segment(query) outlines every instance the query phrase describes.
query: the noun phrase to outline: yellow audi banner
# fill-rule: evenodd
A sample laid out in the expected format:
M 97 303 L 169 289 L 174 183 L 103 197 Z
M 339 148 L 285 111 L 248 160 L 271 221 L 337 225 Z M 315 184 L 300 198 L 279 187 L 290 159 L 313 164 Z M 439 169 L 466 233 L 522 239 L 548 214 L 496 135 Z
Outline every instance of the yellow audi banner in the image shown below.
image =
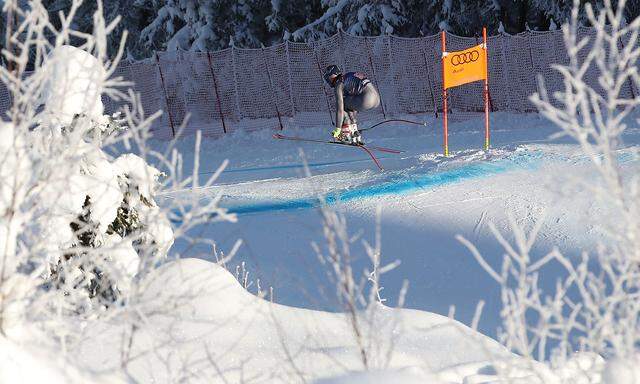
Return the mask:
M 485 45 L 481 44 L 462 51 L 446 52 L 443 53 L 443 65 L 444 89 L 447 89 L 468 83 L 483 80 L 487 80 L 487 70 L 486 65 L 487 61 Z

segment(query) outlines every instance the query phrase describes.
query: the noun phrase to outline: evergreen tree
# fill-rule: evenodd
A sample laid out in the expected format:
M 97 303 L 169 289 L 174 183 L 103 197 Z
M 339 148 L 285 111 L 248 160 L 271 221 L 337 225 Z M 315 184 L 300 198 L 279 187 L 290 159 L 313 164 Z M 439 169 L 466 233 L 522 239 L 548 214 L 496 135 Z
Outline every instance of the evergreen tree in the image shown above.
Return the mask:
M 499 19 L 506 33 L 513 34 L 521 33 L 528 29 L 539 31 L 549 30 L 551 24 L 560 25 L 566 22 L 570 16 L 572 5 L 572 1 L 542 0 L 497 0 L 500 10 L 499 15 Z M 603 4 L 601 0 L 589 1 L 595 9 L 601 8 Z M 584 14 L 581 15 L 582 22 L 586 24 L 586 18 Z
M 193 0 L 166 0 L 163 5 L 158 8 L 156 16 L 152 22 L 142 30 L 141 35 L 145 45 L 151 48 L 173 50 L 177 49 L 202 51 L 222 49 L 227 47 L 231 44 L 247 47 L 258 47 L 267 37 L 267 26 L 264 21 L 269 12 L 269 0 L 212 0 L 204 2 Z
M 441 30 L 444 25 L 443 21 L 447 19 L 448 9 L 443 1 L 439 0 L 406 0 L 406 9 L 411 10 L 406 14 L 407 21 L 403 27 L 399 32 L 400 35 L 409 37 L 434 34 Z
M 142 44 L 138 37 L 141 30 L 153 20 L 153 16 L 157 10 L 154 5 L 158 0 L 109 0 L 103 2 L 104 18 L 108 24 L 120 16 L 120 21 L 114 31 L 109 37 L 109 54 L 114 55 L 118 51 L 124 31 L 128 31 L 129 37 L 126 42 L 127 51 L 132 56 L 139 58 L 149 56 L 150 52 Z M 84 1 L 80 6 L 74 19 L 74 27 L 78 31 L 91 34 L 93 26 L 93 15 L 97 9 L 97 3 L 93 1 Z M 72 0 L 42 0 L 49 13 L 49 17 L 56 28 L 60 28 L 60 20 L 57 16 L 60 12 L 67 14 L 71 11 Z M 81 41 L 72 37 L 71 44 L 75 45 Z
M 625 9 L 625 16 L 627 21 L 633 20 L 638 17 L 640 16 L 640 0 L 628 0 Z
M 321 0 L 296 1 L 291 1 L 271 0 L 271 9 L 269 14 L 266 19 L 268 29 L 271 35 L 271 40 L 276 41 L 280 38 L 288 39 L 291 32 L 311 23 L 323 14 Z
M 109 0 L 103 2 L 104 10 L 104 15 L 107 22 L 112 22 L 118 15 L 122 18 L 114 31 L 110 36 L 109 41 L 109 51 L 112 55 L 116 53 L 120 45 L 123 33 L 125 30 L 129 33 L 126 41 L 126 52 L 128 56 L 135 58 L 142 58 L 151 56 L 153 52 L 148 50 L 139 37 L 142 30 L 145 27 L 152 21 L 155 16 L 156 10 L 154 6 L 155 1 L 151 0 Z
M 392 34 L 407 22 L 406 9 L 403 1 L 393 0 L 383 0 L 372 2 L 365 0 L 321 0 L 324 12 L 319 18 L 294 32 L 294 39 L 315 39 L 333 35 L 341 28 L 350 34 L 362 36 L 372 36 L 384 34 Z
M 445 1 L 446 6 L 443 7 L 442 17 L 438 24 L 439 29 L 448 31 L 461 36 L 481 36 L 482 29 L 485 25 L 491 33 L 495 33 L 498 27 L 497 14 L 497 8 L 494 0 L 468 0 L 466 1 Z
M 434 34 L 443 29 L 460 36 L 479 36 L 483 25 L 487 27 L 490 34 L 501 32 L 515 34 L 528 30 L 546 30 L 564 23 L 569 16 L 572 2 L 553 0 L 378 0 L 374 2 L 362 0 L 110 0 L 103 2 L 105 19 L 110 22 L 120 15 L 122 19 L 109 40 L 109 52 L 115 55 L 125 29 L 130 33 L 125 47 L 129 56 L 138 59 L 152 56 L 154 51 L 177 49 L 203 51 L 224 49 L 232 44 L 238 47 L 258 47 L 277 43 L 293 34 L 295 39 L 304 41 L 320 39 L 335 34 L 341 28 L 348 33 L 361 36 L 372 36 L 387 34 L 409 37 Z M 78 10 L 74 27 L 81 32 L 91 33 L 92 15 L 96 8 L 96 2 L 86 0 Z M 59 24 L 58 12 L 69 13 L 72 0 L 43 0 L 54 25 Z M 640 15 L 640 0 L 628 0 L 625 14 L 628 22 Z M 5 15 L 0 21 L 0 32 L 4 35 L 10 15 Z M 590 1 L 596 8 L 602 7 L 602 0 Z

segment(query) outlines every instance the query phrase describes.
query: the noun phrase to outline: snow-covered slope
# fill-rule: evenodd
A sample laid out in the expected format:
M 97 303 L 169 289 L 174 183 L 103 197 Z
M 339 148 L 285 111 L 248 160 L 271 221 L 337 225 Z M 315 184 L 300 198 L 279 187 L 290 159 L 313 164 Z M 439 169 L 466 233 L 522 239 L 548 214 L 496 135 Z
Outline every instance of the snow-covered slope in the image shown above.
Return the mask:
M 129 371 L 139 382 L 178 382 L 181 374 L 191 382 L 212 383 L 216 382 L 285 383 L 315 379 L 365 369 L 348 315 L 288 307 L 266 301 L 248 293 L 228 271 L 213 263 L 197 259 L 182 259 L 167 264 L 158 272 L 156 283 L 147 289 L 145 304 L 147 310 L 157 309 L 158 315 L 148 319 L 150 328 L 140 330 L 134 341 L 133 356 L 141 355 L 129 365 Z M 376 313 L 375 330 L 371 331 L 365 322 L 364 333 L 371 336 L 373 352 L 369 362 L 372 368 L 410 369 L 409 374 L 420 377 L 454 366 L 482 366 L 492 359 L 504 358 L 511 355 L 494 341 L 473 331 L 456 321 L 434 314 L 415 310 L 380 307 Z M 115 324 L 99 332 L 76 353 L 88 367 L 99 367 L 103 370 L 115 369 L 119 363 L 117 351 L 122 342 L 120 329 Z M 176 297 L 184 297 L 175 307 L 167 304 L 175 301 Z M 174 376 L 165 376 L 170 367 Z
M 126 381 L 118 375 L 102 375 L 88 374 L 89 370 L 84 372 L 80 370 L 70 361 L 66 360 L 55 351 L 42 347 L 37 349 L 32 345 L 21 345 L 14 341 L 0 337 L 0 384 L 32 384 L 37 383 L 60 384 L 113 384 L 126 383 Z M 41 341 L 45 339 L 44 335 L 40 335 Z
M 479 120 L 452 124 L 453 157 L 447 158 L 438 155 L 441 140 L 436 122 L 426 131 L 400 125 L 366 135 L 370 143 L 406 150 L 399 156 L 383 155 L 386 172 L 378 172 L 360 149 L 325 145 L 287 143 L 272 139 L 268 133 L 236 134 L 203 143 L 200 174 L 212 173 L 224 158 L 231 161 L 218 186 L 194 191 L 203 200 L 222 194 L 222 204 L 239 215 L 238 223 L 212 223 L 196 228 L 193 234 L 217 242 L 219 249 L 229 250 L 239 237 L 245 242 L 227 268 L 243 263 L 250 273 L 249 280 L 260 279 L 263 291 L 273 287 L 273 303 L 249 294 L 229 272 L 213 263 L 210 246 L 177 241 L 174 250 L 186 258 L 163 265 L 140 305 L 154 316 L 144 319 L 150 326 L 135 330 L 131 338 L 118 321 L 100 325 L 74 354 L 81 359 L 83 366 L 108 371 L 121 368 L 122 345 L 132 345 L 126 370 L 136 380 L 159 382 L 367 382 L 497 383 L 505 368 L 523 383 L 602 382 L 600 372 L 608 372 L 599 356 L 580 355 L 556 372 L 511 355 L 493 340 L 469 329 L 478 301 L 486 301 L 478 330 L 494 338 L 500 320 L 498 287 L 454 237 L 457 233 L 472 241 L 494 266 L 498 264 L 504 252 L 487 228 L 490 221 L 510 240 L 508 216 L 512 214 L 518 223 L 528 228 L 541 219 L 544 225 L 530 256 L 539 257 L 556 246 L 569 257 L 608 239 L 601 227 L 609 210 L 582 188 L 581 180 L 594 177 L 592 167 L 575 145 L 561 139 L 546 139 L 556 130 L 537 116 L 494 114 L 493 149 L 487 152 L 473 149 L 483 138 Z M 374 243 L 376 207 L 381 207 L 382 259 L 387 262 L 398 259 L 402 265 L 383 277 L 384 295 L 392 307 L 405 278 L 411 283 L 404 309 L 378 308 L 375 322 L 365 324 L 366 334 L 375 337 L 369 373 L 363 373 L 364 363 L 349 315 L 344 313 L 323 265 L 309 244 L 314 241 L 323 247 L 322 219 L 317 210 L 319 196 L 348 219 L 350 232 Z M 631 130 L 624 136 L 627 146 L 618 152 L 618 160 L 630 175 L 639 169 L 633 146 L 639 142 L 638 131 Z M 369 261 L 358 240 L 352 245 L 353 269 L 361 272 Z M 559 271 L 551 268 L 541 276 L 541 288 L 551 287 Z M 296 133 L 320 138 L 327 133 L 321 128 Z M 192 139 L 180 142 L 188 164 Z M 189 191 L 175 190 L 162 195 L 165 202 Z M 311 175 L 306 175 L 299 148 L 303 150 Z M 461 322 L 444 317 L 449 313 Z
M 380 126 L 365 136 L 373 144 L 406 150 L 402 155 L 380 154 L 386 172 L 379 172 L 365 154 L 356 148 L 346 148 L 329 145 L 285 142 L 272 139 L 269 132 L 246 135 L 233 135 L 203 142 L 202 173 L 211 172 L 226 158 L 231 162 L 217 186 L 196 192 L 205 199 L 222 193 L 222 203 L 239 214 L 238 224 L 213 224 L 197 234 L 214 239 L 226 251 L 240 238 L 245 241 L 233 263 L 245 262 L 253 278 L 260 278 L 263 287 L 274 286 L 276 302 L 302 307 L 329 310 L 341 310 L 332 294 L 333 288 L 326 282 L 325 273 L 310 245 L 312 241 L 323 242 L 321 217 L 313 207 L 318 206 L 317 196 L 324 195 L 333 207 L 346 215 L 352 234 L 362 231 L 364 240 L 373 241 L 376 206 L 382 206 L 382 258 L 388 262 L 400 259 L 400 267 L 384 277 L 385 295 L 394 303 L 404 278 L 411 282 L 405 306 L 447 315 L 452 305 L 456 307 L 455 317 L 470 325 L 478 301 L 483 300 L 487 303 L 478 329 L 493 337 L 500 322 L 498 287 L 454 237 L 458 233 L 475 243 L 480 251 L 496 266 L 504 252 L 490 232 L 487 224 L 492 223 L 509 238 L 508 214 L 512 214 L 520 224 L 530 227 L 538 220 L 543 220 L 543 226 L 533 250 L 533 257 L 544 255 L 556 246 L 569 256 L 607 240 L 599 228 L 607 212 L 579 182 L 594 175 L 592 168 L 577 146 L 564 139 L 547 139 L 558 130 L 537 115 L 492 114 L 492 150 L 485 152 L 478 149 L 482 142 L 482 120 L 478 118 L 454 123 L 450 130 L 453 157 L 441 157 L 440 121 L 427 118 L 429 127 L 398 125 Z M 623 166 L 631 172 L 637 171 L 638 161 L 624 148 L 619 154 Z M 353 247 L 356 269 L 361 270 L 366 264 L 363 247 L 357 241 Z M 189 246 L 189 256 L 211 258 L 210 249 Z M 326 128 L 289 133 L 318 138 L 327 136 Z M 624 139 L 632 145 L 638 142 L 638 132 L 630 129 Z M 556 273 L 552 268 L 542 276 L 543 282 L 553 284 Z M 305 177 L 300 149 L 309 165 L 311 176 Z M 190 139 L 180 143 L 189 157 Z M 165 200 L 185 191 L 177 191 L 166 195 Z

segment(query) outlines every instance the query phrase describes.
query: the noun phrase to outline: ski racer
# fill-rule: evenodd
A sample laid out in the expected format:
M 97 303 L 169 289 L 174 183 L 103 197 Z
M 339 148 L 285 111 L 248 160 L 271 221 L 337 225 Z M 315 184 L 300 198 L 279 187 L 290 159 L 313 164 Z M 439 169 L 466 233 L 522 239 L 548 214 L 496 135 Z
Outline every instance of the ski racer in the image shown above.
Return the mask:
M 356 117 L 358 112 L 375 108 L 380 105 L 380 97 L 378 92 L 372 83 L 363 72 L 349 72 L 344 75 L 337 65 L 329 65 L 325 70 L 323 76 L 325 80 L 334 90 L 336 103 L 335 128 L 332 132 L 332 136 L 338 141 L 354 145 L 362 145 L 363 141 L 357 127 Z

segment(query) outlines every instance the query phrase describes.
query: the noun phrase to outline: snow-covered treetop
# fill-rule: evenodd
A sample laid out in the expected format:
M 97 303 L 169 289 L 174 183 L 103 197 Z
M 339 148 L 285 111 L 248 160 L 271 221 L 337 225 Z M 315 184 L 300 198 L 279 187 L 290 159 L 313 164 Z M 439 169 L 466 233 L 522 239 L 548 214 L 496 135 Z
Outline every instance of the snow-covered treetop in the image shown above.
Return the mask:
M 152 57 L 154 51 L 176 49 L 202 51 L 223 49 L 233 45 L 237 47 L 258 48 L 262 45 L 267 46 L 292 37 L 298 40 L 315 40 L 334 34 L 341 28 L 348 33 L 361 36 L 388 34 L 407 37 L 415 37 L 434 34 L 443 29 L 462 36 L 475 36 L 480 34 L 482 26 L 487 26 L 490 35 L 502 32 L 514 34 L 529 30 L 547 30 L 565 23 L 570 13 L 572 1 L 538 0 L 382 0 L 373 2 L 362 0 L 218 0 L 205 1 L 186 0 L 111 0 L 105 3 L 103 11 L 107 22 L 121 16 L 121 21 L 115 28 L 108 42 L 108 48 L 111 55 L 117 51 L 120 38 L 126 29 L 133 37 L 127 41 L 127 55 L 136 58 Z M 81 32 L 90 33 L 95 2 L 85 2 L 77 11 L 75 25 Z M 68 12 L 73 0 L 42 0 L 56 28 L 56 16 L 58 11 Z M 625 10 L 627 22 L 640 15 L 640 6 L 637 1 L 628 1 Z M 0 23 L 0 33 L 7 27 L 4 18 Z M 589 3 L 597 7 L 602 7 L 602 0 Z M 586 24 L 586 18 L 582 14 L 581 21 Z

